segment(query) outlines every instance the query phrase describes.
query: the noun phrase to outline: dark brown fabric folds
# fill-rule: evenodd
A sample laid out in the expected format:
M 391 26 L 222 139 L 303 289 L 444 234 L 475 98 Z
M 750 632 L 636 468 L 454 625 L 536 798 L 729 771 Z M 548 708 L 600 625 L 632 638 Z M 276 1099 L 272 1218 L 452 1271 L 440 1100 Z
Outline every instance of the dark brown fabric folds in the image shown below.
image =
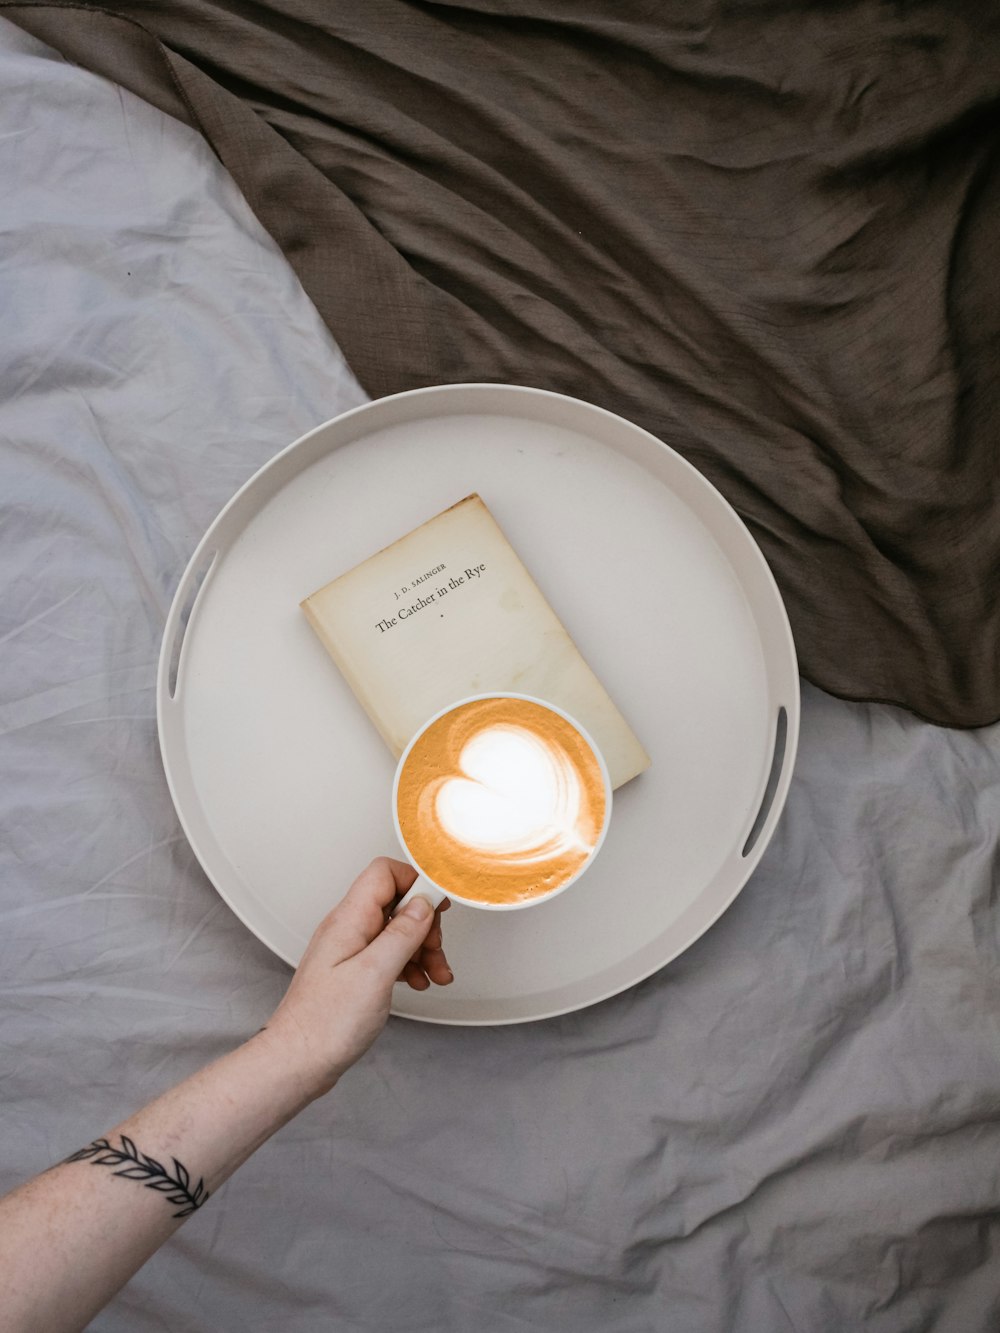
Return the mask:
M 641 3 L 637 0 L 530 0 L 457 4 L 367 0 L 229 0 L 60 6 L 26 1 L 0 13 L 201 130 L 293 265 L 365 388 L 374 396 L 441 381 L 490 380 L 537 385 L 582 397 L 635 419 L 697 465 L 741 513 L 768 558 L 786 600 L 805 675 L 836 695 L 894 701 L 935 722 L 972 727 L 1000 716 L 1000 526 L 996 459 L 1000 434 L 1000 30 L 996 8 L 949 3 Z

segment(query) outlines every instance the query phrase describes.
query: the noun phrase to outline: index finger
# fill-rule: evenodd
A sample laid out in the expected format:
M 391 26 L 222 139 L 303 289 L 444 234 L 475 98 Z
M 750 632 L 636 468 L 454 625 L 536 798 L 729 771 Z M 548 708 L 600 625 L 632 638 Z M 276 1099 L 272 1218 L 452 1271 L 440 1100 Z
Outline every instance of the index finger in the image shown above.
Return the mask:
M 334 913 L 338 932 L 344 944 L 352 954 L 367 946 L 384 928 L 387 911 L 396 898 L 409 889 L 417 877 L 417 871 L 405 862 L 387 857 L 378 857 L 369 864 L 354 881 Z

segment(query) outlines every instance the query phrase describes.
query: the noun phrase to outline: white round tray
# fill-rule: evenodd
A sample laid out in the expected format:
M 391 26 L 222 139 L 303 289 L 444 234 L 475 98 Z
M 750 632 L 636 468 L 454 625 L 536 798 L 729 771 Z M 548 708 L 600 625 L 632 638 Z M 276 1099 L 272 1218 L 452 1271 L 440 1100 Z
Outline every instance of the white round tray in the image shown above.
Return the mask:
M 778 590 L 758 548 L 732 508 L 692 466 L 637 425 L 580 401 L 541 390 L 484 384 L 432 387 L 377 400 L 318 427 L 276 456 L 242 487 L 211 525 L 183 575 L 168 617 L 157 677 L 158 728 L 167 779 L 182 826 L 205 872 L 234 913 L 274 952 L 294 966 L 315 926 L 373 855 L 400 855 L 389 807 L 395 761 L 298 609 L 303 597 L 471 492 L 478 491 L 591 666 L 652 756 L 652 768 L 616 792 L 614 814 L 603 850 L 585 877 L 566 894 L 525 912 L 488 914 L 456 906 L 446 916 L 446 948 L 457 980 L 421 993 L 396 986 L 393 1013 L 445 1024 L 499 1024 L 538 1019 L 578 1009 L 618 993 L 662 967 L 696 940 L 732 902 L 762 855 L 785 802 L 798 738 L 799 690 L 794 644 Z

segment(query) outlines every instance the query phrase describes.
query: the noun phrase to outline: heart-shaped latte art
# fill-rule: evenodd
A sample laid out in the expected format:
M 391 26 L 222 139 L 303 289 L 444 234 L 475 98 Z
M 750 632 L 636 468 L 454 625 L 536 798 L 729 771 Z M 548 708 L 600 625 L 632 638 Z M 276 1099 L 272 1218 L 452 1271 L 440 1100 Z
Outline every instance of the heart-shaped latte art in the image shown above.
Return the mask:
M 522 727 L 504 723 L 487 726 L 470 738 L 460 752 L 457 774 L 444 780 L 437 789 L 435 804 L 438 821 L 451 838 L 490 857 L 521 863 L 551 857 L 572 849 L 590 851 L 579 835 L 578 825 L 582 798 L 581 782 L 575 768 L 564 751 Z

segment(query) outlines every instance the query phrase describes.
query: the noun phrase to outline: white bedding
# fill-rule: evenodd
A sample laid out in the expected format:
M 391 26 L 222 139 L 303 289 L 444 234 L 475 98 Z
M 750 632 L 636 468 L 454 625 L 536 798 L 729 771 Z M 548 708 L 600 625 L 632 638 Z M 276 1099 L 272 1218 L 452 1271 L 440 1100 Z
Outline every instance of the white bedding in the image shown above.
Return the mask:
M 847 705 L 806 686 L 797 776 L 777 838 L 735 906 L 691 951 L 641 986 L 596 1008 L 533 1026 L 463 1031 L 395 1021 L 332 1095 L 285 1128 L 153 1260 L 92 1326 L 104 1333 L 214 1332 L 617 1333 L 799 1330 L 986 1333 L 1000 1327 L 1000 857 L 1000 729 L 949 733 L 890 708 Z M 3 511 L 0 532 L 0 858 L 0 1189 L 44 1168 L 262 1025 L 287 983 L 288 971 L 227 911 L 194 862 L 171 806 L 157 753 L 153 692 L 156 657 L 169 598 L 192 548 L 221 505 L 278 447 L 364 397 L 284 260 L 199 136 L 117 88 L 75 68 L 0 19 L 0 437 Z M 360 866 L 335 868 L 345 884 Z

